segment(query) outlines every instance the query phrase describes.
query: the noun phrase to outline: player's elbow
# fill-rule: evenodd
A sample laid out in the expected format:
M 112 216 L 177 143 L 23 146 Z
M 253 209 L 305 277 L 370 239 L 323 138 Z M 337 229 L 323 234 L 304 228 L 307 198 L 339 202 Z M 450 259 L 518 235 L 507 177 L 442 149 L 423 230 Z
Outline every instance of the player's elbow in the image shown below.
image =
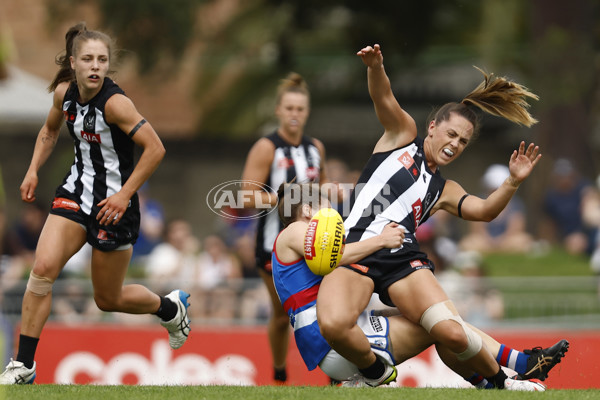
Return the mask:
M 484 214 L 480 219 L 480 221 L 487 222 L 492 222 L 490 221 L 494 220 L 497 215 L 488 214 Z
M 463 209 L 463 219 L 473 221 L 489 222 L 495 219 L 499 215 L 500 211 L 489 209 L 482 208 L 477 210 L 471 210 L 466 212 Z
M 166 150 L 161 141 L 160 143 L 158 143 L 154 150 L 155 156 L 158 162 L 162 161 L 164 158 L 166 154 Z

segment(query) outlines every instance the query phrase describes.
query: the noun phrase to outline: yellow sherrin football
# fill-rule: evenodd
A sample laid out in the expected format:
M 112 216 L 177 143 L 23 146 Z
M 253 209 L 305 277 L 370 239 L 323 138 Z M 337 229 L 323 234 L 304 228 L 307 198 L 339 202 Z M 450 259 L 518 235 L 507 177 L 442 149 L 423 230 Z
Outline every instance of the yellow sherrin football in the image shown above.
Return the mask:
M 316 213 L 310 221 L 305 235 L 304 246 L 304 255 L 307 265 L 313 273 L 323 276 L 329 273 L 338 266 L 343 254 L 345 243 L 345 230 L 343 220 L 340 214 L 334 208 L 323 208 Z

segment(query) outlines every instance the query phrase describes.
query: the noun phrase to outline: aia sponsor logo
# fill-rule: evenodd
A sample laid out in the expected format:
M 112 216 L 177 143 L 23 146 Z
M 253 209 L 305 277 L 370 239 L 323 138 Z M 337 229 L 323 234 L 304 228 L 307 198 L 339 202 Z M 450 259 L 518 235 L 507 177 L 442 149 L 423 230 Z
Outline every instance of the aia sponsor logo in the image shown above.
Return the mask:
M 249 220 L 259 218 L 272 212 L 277 209 L 277 204 L 273 205 L 267 200 L 276 191 L 267 185 L 257 181 L 232 180 L 220 184 L 212 188 L 207 195 L 206 200 L 207 205 L 211 211 L 220 216 L 227 219 L 240 220 Z M 254 208 L 245 208 L 243 205 L 249 203 L 253 204 Z
M 423 215 L 423 208 L 422 204 L 421 199 L 419 199 L 414 203 L 413 202 L 412 207 L 415 224 L 415 227 L 419 227 L 418 226 Z
M 101 143 L 101 139 L 100 134 L 91 133 L 83 131 L 81 131 L 81 138 L 89 143 L 96 143 L 100 144 Z
M 420 260 L 414 260 L 410 261 L 411 268 L 415 268 L 417 269 L 424 266 L 425 264 Z

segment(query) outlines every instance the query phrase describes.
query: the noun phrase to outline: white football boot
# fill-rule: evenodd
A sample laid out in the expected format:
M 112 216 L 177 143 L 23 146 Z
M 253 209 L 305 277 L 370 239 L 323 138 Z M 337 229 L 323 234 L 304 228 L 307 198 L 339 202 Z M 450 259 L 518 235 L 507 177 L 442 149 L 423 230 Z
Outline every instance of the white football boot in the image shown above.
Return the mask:
M 183 346 L 187 339 L 190 331 L 190 320 L 187 313 L 187 309 L 189 306 L 188 299 L 191 295 L 181 290 L 174 290 L 166 296 L 164 296 L 176 304 L 178 309 L 177 313 L 173 319 L 169 321 L 165 321 L 161 320 L 161 325 L 165 327 L 169 333 L 169 343 L 172 349 L 178 349 Z
M 533 380 L 517 380 L 510 378 L 506 378 L 504 385 L 504 389 L 512 391 L 545 391 L 546 387 L 542 384 Z
M 26 368 L 23 363 L 15 360 L 11 359 L 4 372 L 0 376 L 0 385 L 23 384 L 32 384 L 36 376 L 36 362 L 31 369 Z

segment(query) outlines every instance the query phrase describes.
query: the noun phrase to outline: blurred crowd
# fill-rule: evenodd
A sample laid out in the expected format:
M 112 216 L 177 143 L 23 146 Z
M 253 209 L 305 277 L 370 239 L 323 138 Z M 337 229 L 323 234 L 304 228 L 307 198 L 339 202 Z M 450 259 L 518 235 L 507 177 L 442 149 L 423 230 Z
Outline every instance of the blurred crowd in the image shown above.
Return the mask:
M 465 318 L 478 326 L 504 318 L 502 293 L 481 283 L 480 277 L 486 276 L 485 255 L 495 252 L 526 253 L 538 254 L 553 247 L 561 247 L 570 254 L 587 258 L 593 273 L 600 274 L 600 176 L 596 182 L 583 178 L 568 159 L 559 159 L 553 164 L 551 184 L 543 196 L 543 217 L 536 231 L 528 228 L 526 206 L 518 192 L 505 210 L 491 223 L 465 223 L 442 211 L 437 213 L 417 229 L 417 236 L 422 246 L 436 266 L 436 275 Z M 222 219 L 212 233 L 204 237 L 198 237 L 193 226 L 184 218 L 166 219 L 162 205 L 148 196 L 148 188 L 144 187 L 139 191 L 142 217 L 139 238 L 135 246 L 128 279 L 145 281 L 150 288 L 160 294 L 167 294 L 173 286 L 191 293 L 190 316 L 195 323 L 264 323 L 270 311 L 269 297 L 255 267 L 255 223 L 250 219 Z M 48 211 L 45 204 L 37 202 L 25 205 L 19 219 L 9 225 L 6 221 L 4 196 L 0 182 L 0 315 L 18 317 L 26 281 L 34 256 L 36 244 Z M 103 321 L 107 318 L 127 318 L 99 311 L 93 301 L 90 279 L 78 280 L 89 275 L 90 246 L 86 245 L 68 263 L 54 286 L 54 298 L 51 318 L 69 323 L 84 321 Z M 326 165 L 333 206 L 343 214 L 348 201 L 349 189 L 358 180 L 358 171 L 352 170 L 340 159 L 329 159 Z M 482 179 L 480 196 L 486 196 L 503 182 L 509 174 L 507 166 L 496 164 L 489 166 Z

